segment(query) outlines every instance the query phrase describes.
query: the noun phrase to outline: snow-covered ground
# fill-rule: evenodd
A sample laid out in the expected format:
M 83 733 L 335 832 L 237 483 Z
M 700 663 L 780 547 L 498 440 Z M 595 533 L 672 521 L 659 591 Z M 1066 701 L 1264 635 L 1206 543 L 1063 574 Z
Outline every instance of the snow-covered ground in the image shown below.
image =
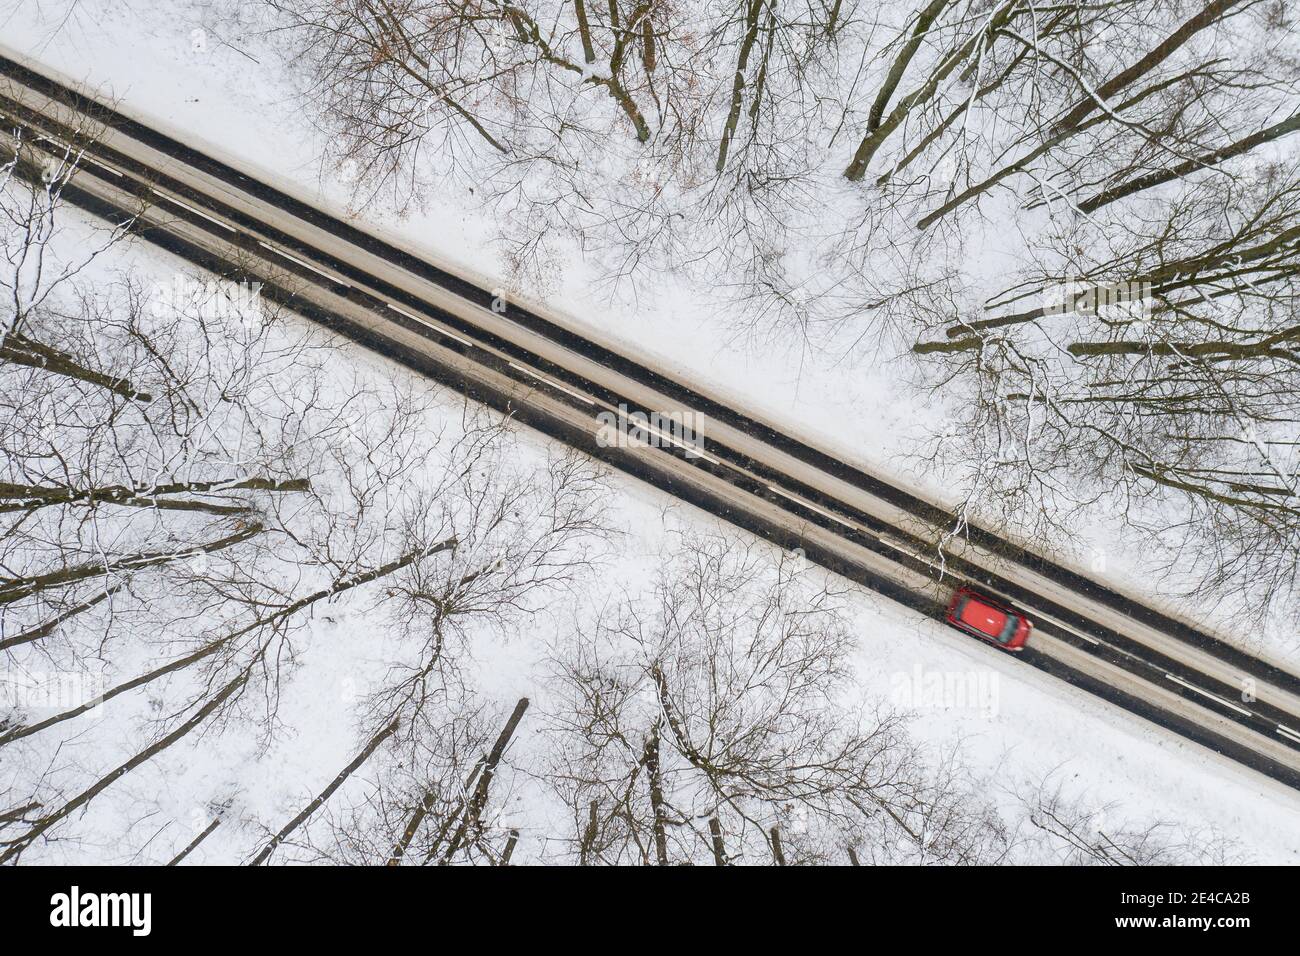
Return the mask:
M 974 771 L 1011 799 L 1050 777 L 1094 807 L 1113 806 L 1117 818 L 1171 820 L 1226 836 L 1246 862 L 1300 864 L 1300 831 L 1278 825 L 1296 812 L 1295 794 L 881 598 L 863 592 L 852 598 L 859 643 L 858 675 L 863 694 L 912 712 L 911 733 L 936 747 L 956 743 Z M 232 35 L 226 5 L 193 0 L 162 5 L 132 0 L 76 5 L 65 19 L 60 2 L 0 4 L 2 42 L 117 99 L 122 107 L 321 206 L 347 210 L 348 184 L 319 166 L 324 144 L 297 104 L 295 91 L 278 66 L 270 39 Z M 678 371 L 680 375 L 878 473 L 913 482 L 919 477 L 898 464 L 912 442 L 944 421 L 943 407 L 899 401 L 901 368 L 882 360 L 865 367 L 731 337 L 734 324 L 714 316 L 698 292 L 667 278 L 655 293 L 626 302 L 593 285 L 579 258 L 564 253 L 566 268 L 546 302 L 580 326 Z M 275 825 L 300 808 L 357 751 L 348 688 L 382 661 L 382 645 L 359 619 L 319 620 L 299 677 L 290 684 L 279 713 L 288 731 L 264 754 L 236 733 L 175 751 L 134 773 L 94 807 L 110 834 L 142 798 L 201 830 L 212 798 L 234 796 L 232 824 L 242 818 Z M 586 594 L 596 604 L 652 578 L 671 530 L 711 528 L 715 520 L 620 475 L 611 477 L 609 507 L 624 534 Z M 399 220 L 375 202 L 352 212 L 359 220 L 430 257 L 487 277 L 504 271 L 492 230 L 477 217 L 472 195 L 427 196 L 425 209 Z M 545 711 L 547 690 L 537 679 L 541 650 L 570 623 L 559 609 L 546 613 L 525 633 L 505 635 L 476 653 L 476 681 L 505 708 L 524 695 Z M 1141 579 L 1141 559 L 1123 549 L 1117 529 L 1100 522 L 1080 534 L 1078 548 L 1103 547 L 1109 554 L 1106 577 L 1122 587 Z M 538 859 L 549 831 L 545 806 L 526 800 L 526 781 L 513 794 L 520 806 L 520 860 Z M 255 834 L 234 824 L 220 829 L 193 856 L 194 862 L 227 863 L 246 858 Z M 42 861 L 153 857 L 135 842 L 116 848 L 53 844 Z M 158 250 L 136 245 L 128 255 L 132 266 L 162 281 L 185 267 Z M 927 698 L 925 688 L 945 676 L 976 692 L 962 707 Z M 525 766 L 538 745 L 538 725 L 525 719 L 511 760 Z M 387 363 L 348 345 L 342 354 L 382 371 Z M 544 455 L 545 440 L 528 433 L 521 442 L 529 454 Z
M 91 7 L 65 2 L 9 3 L 0 16 L 5 44 L 114 100 L 124 110 L 318 206 L 350 215 L 366 228 L 491 288 L 507 287 L 508 266 L 497 230 L 467 186 L 421 194 L 418 208 L 405 207 L 398 216 L 382 192 L 352 209 L 353 191 L 345 171 L 321 163 L 330 143 L 303 108 L 296 77 L 284 67 L 281 40 L 265 33 L 266 18 L 232 3 L 192 0 L 169 3 L 163 16 L 147 0 L 106 0 Z M 951 488 L 911 457 L 953 417 L 940 394 L 916 387 L 914 361 L 885 343 L 871 352 L 837 350 L 835 342 L 822 341 L 814 351 L 790 336 L 746 332 L 746 315 L 678 274 L 640 280 L 633 295 L 592 278 L 602 273 L 579 249 L 554 237 L 547 288 L 510 290 L 517 298 L 543 291 L 547 312 L 626 353 L 634 354 L 864 469 L 922 492 L 937 502 L 951 501 Z M 1167 596 L 1191 586 L 1187 578 L 1155 574 L 1157 556 L 1123 528 L 1104 502 L 1077 517 L 1073 541 L 1034 541 L 1093 577 L 1204 627 L 1207 621 L 1230 640 L 1240 639 L 1228 625 L 1237 609 L 1208 599 L 1199 606 Z M 1246 643 L 1284 663 L 1300 659 L 1300 642 L 1280 622 L 1265 633 L 1252 632 Z M 1013 248 L 999 248 L 999 232 L 991 229 L 974 255 L 995 275 Z

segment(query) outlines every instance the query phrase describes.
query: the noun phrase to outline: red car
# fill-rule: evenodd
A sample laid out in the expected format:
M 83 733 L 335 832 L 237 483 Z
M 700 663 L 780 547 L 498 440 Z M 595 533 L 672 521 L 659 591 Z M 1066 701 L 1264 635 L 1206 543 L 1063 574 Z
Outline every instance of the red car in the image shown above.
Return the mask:
M 962 587 L 955 592 L 947 610 L 946 621 L 953 626 L 1008 651 L 1018 652 L 1024 649 L 1033 627 L 1032 622 L 1023 614 L 1002 601 L 982 594 L 968 587 Z

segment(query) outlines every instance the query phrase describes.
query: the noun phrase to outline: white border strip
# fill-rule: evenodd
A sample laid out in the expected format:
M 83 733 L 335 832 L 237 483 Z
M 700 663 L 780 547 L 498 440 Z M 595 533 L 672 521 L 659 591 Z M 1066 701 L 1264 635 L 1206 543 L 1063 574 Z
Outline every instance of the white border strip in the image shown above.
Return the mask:
M 443 335 L 469 347 L 473 347 L 473 343 L 456 335 L 433 323 L 428 320 L 413 314 L 397 306 L 390 302 L 386 302 L 387 307 L 401 315 L 432 329 Z
M 155 195 L 187 210 L 233 233 L 239 232 L 235 228 L 221 221 L 170 195 L 159 192 L 156 190 L 151 190 Z
M 507 363 L 512 367 L 548 385 L 574 397 L 584 402 L 590 406 L 595 404 L 592 400 L 574 391 L 563 385 L 541 375 L 512 361 Z
M 1236 705 L 1214 694 L 1197 687 L 1173 675 L 1166 673 L 1164 676 L 1171 681 L 1178 684 L 1239 713 L 1246 717 L 1254 716 L 1252 712 L 1236 706 Z
M 334 276 L 271 245 L 258 239 L 258 244 L 297 264 L 326 278 L 346 288 L 352 288 L 349 284 Z
M 820 514 L 856 531 L 862 530 L 855 524 L 811 503 L 804 500 L 776 486 L 768 484 L 768 489 L 813 511 Z
M 1284 725 L 1278 724 L 1276 730 L 1277 733 L 1295 742 L 1300 743 L 1300 733 Z

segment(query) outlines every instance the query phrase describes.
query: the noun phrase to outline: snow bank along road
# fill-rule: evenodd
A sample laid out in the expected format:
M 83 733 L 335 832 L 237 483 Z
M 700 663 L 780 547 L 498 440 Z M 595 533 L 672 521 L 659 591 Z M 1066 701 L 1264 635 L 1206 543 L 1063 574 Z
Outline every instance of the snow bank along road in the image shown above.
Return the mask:
M 971 583 L 1022 606 L 1037 623 L 1031 645 L 1017 660 L 1079 687 L 1292 788 L 1300 789 L 1300 677 L 978 526 L 950 544 L 941 568 L 932 542 L 954 519 L 940 507 L 645 365 L 534 309 L 526 308 L 266 184 L 96 101 L 12 51 L 0 50 L 0 150 L 12 157 L 15 138 L 57 157 L 77 152 L 80 168 L 62 195 L 95 215 L 119 222 L 137 214 L 134 230 L 154 244 L 229 279 L 261 282 L 263 295 L 646 482 L 740 526 L 933 618 L 941 619 L 948 594 L 960 583 Z M 685 416 L 703 437 L 702 451 L 676 431 L 649 428 L 650 441 L 608 441 L 608 420 L 620 410 Z M 951 640 L 975 643 L 982 653 L 1002 654 L 954 631 Z

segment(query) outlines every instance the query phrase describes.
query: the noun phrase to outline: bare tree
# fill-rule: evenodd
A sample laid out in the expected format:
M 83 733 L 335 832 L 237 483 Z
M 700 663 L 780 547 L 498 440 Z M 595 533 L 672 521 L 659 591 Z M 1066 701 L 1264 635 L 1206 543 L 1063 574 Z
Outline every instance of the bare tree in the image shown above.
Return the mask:
M 346 370 L 338 342 L 261 299 L 256 288 L 189 273 L 152 286 L 132 273 L 109 273 L 89 256 L 67 261 L 55 221 L 62 217 L 58 184 L 73 176 L 72 160 L 53 181 L 13 175 L 4 184 L 6 272 L 0 282 L 11 307 L 5 343 L 23 354 L 0 360 L 0 441 L 6 472 L 0 484 L 0 648 L 7 657 L 0 742 L 6 764 L 0 861 L 15 862 L 37 847 L 77 838 L 75 821 L 141 771 L 209 737 L 235 732 L 267 748 L 278 738 L 280 695 L 296 674 L 316 616 L 337 605 L 367 606 L 398 644 L 386 682 L 363 692 L 357 762 L 335 788 L 376 753 L 419 748 L 440 714 L 478 708 L 458 677 L 459 655 L 479 634 L 534 612 L 540 597 L 572 585 L 604 531 L 597 511 L 599 472 L 575 453 L 525 461 L 509 422 L 460 400 L 450 403 L 412 376 Z M 268 849 L 279 847 L 334 791 L 328 788 Z M 128 748 L 106 730 L 126 723 Z M 86 724 L 108 711 L 115 720 Z
M 915 347 L 944 370 L 940 381 L 961 389 L 972 399 L 965 406 L 963 464 L 939 447 L 938 460 L 962 473 L 975 512 L 1017 523 L 1032 536 L 1060 535 L 1074 509 L 1106 498 L 1130 523 L 1175 557 L 1183 574 L 1221 598 L 1233 595 L 1242 614 L 1294 608 L 1300 552 L 1297 391 L 1296 304 L 1297 169 L 1289 163 L 1219 172 L 1185 185 L 1177 197 L 1149 206 L 1142 217 L 1111 211 L 1104 221 L 1079 221 L 1046 244 L 1022 281 L 997 298 L 989 316 L 962 321 Z
M 843 858 L 845 846 L 872 846 L 872 859 L 985 860 L 997 857 L 996 829 L 974 799 L 948 800 L 948 783 L 906 736 L 897 715 L 844 703 L 852 641 L 835 590 L 788 558 L 722 534 L 679 540 L 674 559 L 646 595 L 611 607 L 556 657 L 558 703 L 551 715 L 557 758 L 546 776 L 571 809 L 575 828 L 568 855 L 588 863 L 772 862 L 777 838 L 789 864 Z
M 1142 823 L 1125 822 L 1115 806 L 1089 807 L 1083 798 L 1067 796 L 1062 784 L 1049 777 L 1017 801 L 1022 809 L 1023 842 L 1018 851 L 1028 858 L 1057 865 L 1088 866 L 1181 866 L 1242 864 L 1241 860 L 1227 839 L 1213 830 L 1201 830 L 1160 820 Z

